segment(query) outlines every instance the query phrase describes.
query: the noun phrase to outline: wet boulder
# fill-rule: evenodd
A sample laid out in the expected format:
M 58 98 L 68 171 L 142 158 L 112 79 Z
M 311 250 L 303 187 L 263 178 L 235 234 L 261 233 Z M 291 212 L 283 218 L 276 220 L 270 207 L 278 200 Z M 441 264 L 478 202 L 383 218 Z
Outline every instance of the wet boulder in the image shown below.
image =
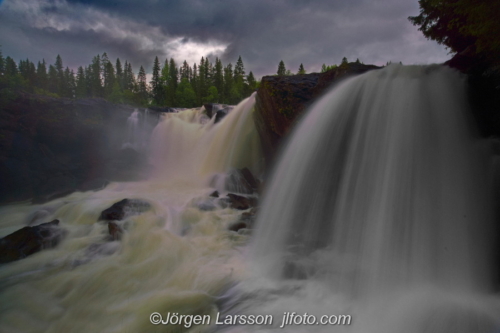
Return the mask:
M 110 207 L 101 212 L 98 221 L 107 220 L 121 220 L 128 216 L 137 215 L 149 210 L 151 206 L 148 202 L 136 199 L 124 199 L 115 203 Z
M 250 197 L 246 197 L 230 193 L 227 196 L 229 203 L 229 207 L 235 209 L 241 210 L 245 210 L 255 206 L 257 202 L 256 198 Z
M 224 109 L 223 109 L 216 112 L 215 117 L 214 123 L 218 123 L 219 122 L 228 114 L 228 110 Z
M 41 250 L 55 247 L 62 239 L 65 235 L 65 231 L 59 227 L 59 220 L 53 220 L 53 221 L 30 227 L 30 225 L 14 232 L 0 239 L 0 263 L 6 263 L 22 259 Z
M 218 198 L 219 196 L 219 192 L 216 190 L 209 195 L 211 197 Z
M 259 182 L 253 175 L 249 169 L 245 167 L 246 168 L 240 169 L 234 169 L 229 172 L 226 178 L 225 183 L 225 189 L 231 192 L 241 193 L 246 194 L 251 194 L 258 191 L 259 187 Z
M 123 230 L 117 223 L 113 222 L 109 222 L 108 225 L 108 231 L 111 238 L 111 240 L 120 240 L 123 234 Z
M 250 229 L 252 228 L 256 218 L 257 212 L 257 208 L 253 207 L 247 212 L 242 213 L 242 214 L 239 220 L 228 227 L 228 230 L 237 232 L 241 229 Z

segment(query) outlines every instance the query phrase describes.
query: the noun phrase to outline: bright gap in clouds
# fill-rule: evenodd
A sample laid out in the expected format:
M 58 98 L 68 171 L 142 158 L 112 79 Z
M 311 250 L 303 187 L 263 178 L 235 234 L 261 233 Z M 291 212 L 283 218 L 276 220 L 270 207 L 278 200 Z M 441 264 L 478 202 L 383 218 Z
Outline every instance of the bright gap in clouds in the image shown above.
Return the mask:
M 95 33 L 102 37 L 99 54 L 106 52 L 112 58 L 113 53 L 106 44 L 113 44 L 117 45 L 124 44 L 132 45 L 136 53 L 142 55 L 143 63 L 133 63 L 135 73 L 141 65 L 150 73 L 155 55 L 159 57 L 162 67 L 166 58 L 173 58 L 179 66 L 186 60 L 190 66 L 199 62 L 202 56 L 213 58 L 224 53 L 228 45 L 214 39 L 205 41 L 196 41 L 187 36 L 171 35 L 161 27 L 149 25 L 147 22 L 131 20 L 114 14 L 79 4 L 72 4 L 64 0 L 11 0 L 6 2 L 6 8 L 11 14 L 15 15 L 31 27 L 41 31 L 45 30 L 69 33 L 77 35 L 86 31 Z M 115 56 L 127 59 L 127 54 L 116 54 Z
M 225 51 L 228 45 L 223 44 L 217 41 L 209 41 L 204 43 L 192 41 L 185 38 L 176 38 L 165 45 L 166 49 L 166 53 L 170 55 L 177 63 L 180 66 L 185 59 L 191 67 L 195 63 L 199 63 L 201 57 L 213 57 L 222 55 Z

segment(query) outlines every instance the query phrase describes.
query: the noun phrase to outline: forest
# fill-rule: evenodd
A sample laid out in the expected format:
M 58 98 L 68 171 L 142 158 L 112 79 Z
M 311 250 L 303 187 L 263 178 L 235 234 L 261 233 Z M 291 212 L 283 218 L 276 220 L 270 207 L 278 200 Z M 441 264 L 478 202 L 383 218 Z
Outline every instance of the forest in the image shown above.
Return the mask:
M 44 59 L 36 64 L 28 59 L 19 61 L 19 63 L 9 56 L 3 57 L 0 49 L 0 103 L 4 103 L 15 95 L 16 91 L 22 90 L 31 93 L 54 97 L 77 98 L 103 98 L 112 102 L 140 106 L 160 106 L 192 108 L 207 103 L 237 104 L 258 88 L 259 84 L 251 70 L 247 75 L 240 55 L 234 67 L 231 62 L 225 66 L 218 57 L 213 64 L 208 58 L 202 57 L 199 63 L 191 66 L 185 61 L 179 66 L 173 58 L 167 59 L 161 64 L 157 56 L 154 60 L 151 79 L 148 83 L 145 68 L 141 65 L 136 76 L 131 63 L 127 61 L 123 63 L 118 57 L 115 62 L 110 60 L 106 52 L 101 55 L 95 55 L 88 66 L 79 66 L 76 72 L 63 64 L 62 56 L 57 55 L 54 64 L 48 64 Z M 276 75 L 294 75 L 281 59 Z M 333 69 L 338 65 L 322 65 L 321 72 Z M 306 70 L 301 62 L 296 74 L 306 74 Z M 345 56 L 341 63 L 347 63 Z
M 106 53 L 94 56 L 90 64 L 84 67 L 80 65 L 76 72 L 68 67 L 64 67 L 61 55 L 57 56 L 54 64 L 47 64 L 45 60 L 39 61 L 36 65 L 28 59 L 20 60 L 18 64 L 9 56 L 4 58 L 0 51 L 0 79 L 1 99 L 5 100 L 14 91 L 21 89 L 28 92 L 56 97 L 77 98 L 103 98 L 115 103 L 121 103 L 144 106 L 192 107 L 207 103 L 216 103 L 235 104 L 252 93 L 258 86 L 252 71 L 246 74 L 243 62 L 240 56 L 234 67 L 231 63 L 224 66 L 218 57 L 213 64 L 208 58 L 202 57 L 199 64 L 195 63 L 192 67 L 185 61 L 179 66 L 173 58 L 166 59 L 161 66 L 158 56 L 154 58 L 152 77 L 148 83 L 144 67 L 140 66 L 138 74 L 134 74 L 132 64 L 126 60 L 123 64 L 118 57 L 113 63 Z

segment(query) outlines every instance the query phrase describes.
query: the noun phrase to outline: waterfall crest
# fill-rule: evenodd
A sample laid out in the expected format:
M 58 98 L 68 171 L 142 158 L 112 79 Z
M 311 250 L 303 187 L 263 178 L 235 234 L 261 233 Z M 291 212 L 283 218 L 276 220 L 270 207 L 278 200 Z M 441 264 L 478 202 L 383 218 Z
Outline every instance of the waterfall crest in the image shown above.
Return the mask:
M 154 177 L 165 178 L 179 177 L 203 179 L 212 174 L 228 172 L 232 168 L 239 168 L 248 167 L 255 175 L 261 172 L 262 162 L 260 140 L 253 121 L 253 113 L 255 102 L 255 94 L 241 102 L 220 122 L 215 123 L 215 117 L 209 119 L 203 114 L 201 109 L 186 110 L 178 113 L 167 113 L 155 129 L 152 136 L 152 146 L 151 161 L 155 168 Z

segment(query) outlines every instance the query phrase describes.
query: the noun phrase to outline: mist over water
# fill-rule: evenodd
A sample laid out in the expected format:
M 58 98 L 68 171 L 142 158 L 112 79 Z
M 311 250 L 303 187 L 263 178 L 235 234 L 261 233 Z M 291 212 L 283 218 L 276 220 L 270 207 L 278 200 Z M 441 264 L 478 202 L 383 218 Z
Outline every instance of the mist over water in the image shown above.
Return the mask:
M 256 177 L 263 173 L 260 143 L 253 119 L 255 95 L 241 102 L 220 123 L 208 118 L 199 108 L 163 114 L 154 129 L 148 114 L 137 109 L 130 115 L 121 148 L 137 150 L 150 166 L 144 181 L 114 182 L 98 192 L 77 192 L 41 205 L 18 204 L 0 207 L 0 238 L 25 226 L 57 219 L 68 234 L 56 248 L 39 252 L 22 260 L 0 266 L 0 332 L 276 332 L 444 333 L 467 332 L 494 333 L 500 326 L 500 300 L 492 291 L 494 222 L 492 194 L 493 172 L 488 142 L 475 136 L 468 114 L 464 80 L 457 72 L 437 66 L 391 66 L 343 81 L 312 106 L 292 135 L 269 180 L 254 233 L 228 231 L 228 226 L 240 220 L 243 212 L 229 208 L 224 201 L 229 175 L 237 168 L 248 167 Z M 106 222 L 97 222 L 101 211 L 126 197 L 150 204 L 150 210 L 129 212 L 119 224 L 125 231 L 121 241 L 110 241 Z M 316 315 L 352 315 L 351 326 L 291 325 L 279 329 L 284 312 Z M 152 312 L 203 315 L 212 315 L 211 325 L 183 328 L 150 324 L 149 317 Z M 273 325 L 215 326 L 216 313 L 274 315 Z M 220 198 L 208 196 L 217 188 Z

